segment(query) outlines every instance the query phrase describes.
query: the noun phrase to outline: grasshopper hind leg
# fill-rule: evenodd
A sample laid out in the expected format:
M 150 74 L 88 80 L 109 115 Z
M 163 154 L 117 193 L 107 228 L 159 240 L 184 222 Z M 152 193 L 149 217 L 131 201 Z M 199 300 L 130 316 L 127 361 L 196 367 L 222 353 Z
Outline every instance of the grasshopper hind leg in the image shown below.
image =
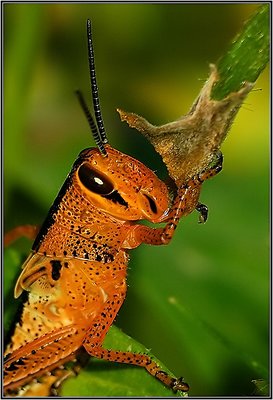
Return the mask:
M 75 358 L 69 362 L 59 366 L 53 370 L 45 372 L 41 377 L 35 378 L 30 382 L 14 390 L 6 390 L 8 391 L 4 394 L 9 397 L 35 397 L 33 398 L 42 397 L 60 397 L 61 395 L 62 385 L 66 379 L 77 376 L 82 368 L 86 366 L 90 359 L 89 354 L 83 349 L 85 348 L 80 348 L 75 355 Z
M 108 361 L 129 364 L 139 366 L 144 368 L 153 376 L 159 380 L 165 385 L 170 388 L 175 392 L 180 391 L 185 392 L 189 391 L 189 385 L 183 381 L 183 378 L 174 378 L 164 371 L 161 370 L 160 366 L 147 355 L 143 354 L 129 352 L 125 352 L 105 349 L 100 346 L 93 346 L 91 342 L 87 339 L 84 344 L 85 347 L 91 356 Z

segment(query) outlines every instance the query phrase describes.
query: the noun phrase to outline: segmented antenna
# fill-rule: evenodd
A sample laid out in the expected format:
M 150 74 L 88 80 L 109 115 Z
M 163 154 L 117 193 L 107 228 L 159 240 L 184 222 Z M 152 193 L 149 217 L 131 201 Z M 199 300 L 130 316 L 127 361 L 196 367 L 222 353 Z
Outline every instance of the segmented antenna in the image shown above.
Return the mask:
M 96 124 L 90 112 L 82 94 L 79 90 L 76 90 L 76 94 L 78 98 L 80 104 L 88 121 L 90 127 L 93 135 L 93 137 L 98 148 L 102 155 L 107 156 L 107 153 L 99 134 Z
M 88 46 L 89 64 L 90 74 L 91 90 L 93 101 L 93 105 L 97 124 L 101 140 L 104 143 L 108 143 L 108 142 L 105 130 L 101 113 L 99 101 L 98 90 L 96 79 L 95 67 L 94 58 L 94 54 L 92 38 L 91 22 L 88 18 L 87 23 L 87 30 Z

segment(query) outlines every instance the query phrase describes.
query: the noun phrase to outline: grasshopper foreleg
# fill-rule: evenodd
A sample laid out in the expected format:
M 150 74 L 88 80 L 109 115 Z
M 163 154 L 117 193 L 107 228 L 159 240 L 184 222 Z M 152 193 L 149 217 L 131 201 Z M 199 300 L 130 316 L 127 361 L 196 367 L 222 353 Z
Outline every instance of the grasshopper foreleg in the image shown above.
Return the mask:
M 199 197 L 202 184 L 204 181 L 212 177 L 221 171 L 222 167 L 223 158 L 221 153 L 219 153 L 217 161 L 214 166 L 194 177 L 185 184 L 178 188 L 177 194 L 167 216 L 164 220 L 167 222 L 164 228 L 153 228 L 142 225 L 135 225 L 132 230 L 130 240 L 128 240 L 129 246 L 135 247 L 142 243 L 157 245 L 168 244 L 172 238 L 179 221 L 182 217 L 187 215 L 195 209 L 200 213 L 199 222 L 205 222 L 207 218 L 208 210 L 206 206 L 198 202 Z

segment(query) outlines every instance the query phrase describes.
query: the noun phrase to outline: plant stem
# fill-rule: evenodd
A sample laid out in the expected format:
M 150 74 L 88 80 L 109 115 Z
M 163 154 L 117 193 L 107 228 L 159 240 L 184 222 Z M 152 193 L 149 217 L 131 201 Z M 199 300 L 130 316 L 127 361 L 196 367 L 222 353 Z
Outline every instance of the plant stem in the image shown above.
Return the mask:
M 256 13 L 245 25 L 241 33 L 235 39 L 232 43 L 230 48 L 218 62 L 218 71 L 220 79 L 215 85 L 212 91 L 212 99 L 217 100 L 221 100 L 226 97 L 229 93 L 238 91 L 244 81 L 255 82 L 261 72 L 265 67 L 269 60 L 269 5 L 265 4 L 260 7 Z

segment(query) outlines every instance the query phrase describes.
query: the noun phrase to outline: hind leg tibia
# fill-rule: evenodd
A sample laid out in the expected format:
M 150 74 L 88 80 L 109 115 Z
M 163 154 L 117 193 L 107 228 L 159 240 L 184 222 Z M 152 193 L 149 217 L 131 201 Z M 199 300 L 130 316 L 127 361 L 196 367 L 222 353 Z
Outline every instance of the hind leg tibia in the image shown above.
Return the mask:
M 177 379 L 171 376 L 167 373 L 161 370 L 161 369 L 157 363 L 151 359 L 148 355 L 135 353 L 110 350 L 105 349 L 100 346 L 96 346 L 88 345 L 88 343 L 84 343 L 84 346 L 91 356 L 108 361 L 129 364 L 138 366 L 143 367 L 153 376 L 160 380 L 164 384 L 175 391 L 179 390 L 185 392 L 189 390 L 188 384 L 184 382 L 182 378 Z

